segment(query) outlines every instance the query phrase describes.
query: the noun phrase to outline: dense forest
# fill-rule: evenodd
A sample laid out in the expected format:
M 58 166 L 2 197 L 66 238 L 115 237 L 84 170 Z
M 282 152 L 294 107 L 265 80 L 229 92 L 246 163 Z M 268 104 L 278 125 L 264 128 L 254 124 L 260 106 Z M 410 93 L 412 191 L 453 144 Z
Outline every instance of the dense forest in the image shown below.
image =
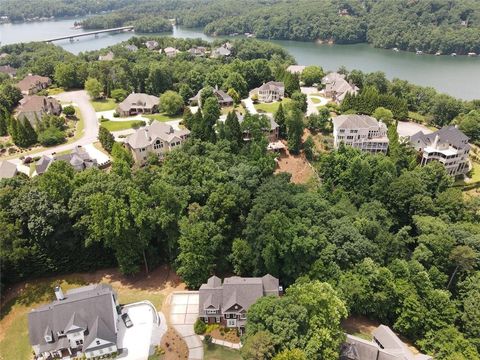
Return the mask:
M 183 122 L 191 131 L 191 138 L 184 146 L 169 153 L 162 163 L 150 156 L 146 167 L 135 167 L 130 152 L 110 141 L 113 165 L 109 173 L 95 168 L 77 173 L 67 163 L 55 162 L 44 175 L 29 179 L 22 176 L 0 181 L 0 246 L 2 287 L 32 277 L 117 266 L 124 274 L 134 274 L 169 262 L 190 288 L 196 288 L 212 274 L 254 276 L 272 273 L 288 289 L 280 300 L 262 299 L 250 310 L 244 352 L 265 348 L 271 356 L 294 350 L 309 359 L 336 359 L 342 337 L 338 322 L 349 314 L 366 316 L 389 325 L 439 360 L 479 360 L 480 319 L 477 306 L 480 301 L 480 198 L 464 196 L 439 164 L 417 167 L 416 153 L 397 138 L 394 120 L 389 125 L 390 150 L 388 156 L 365 154 L 349 147 L 311 157 L 318 176 L 307 185 L 291 184 L 289 174 L 274 174 L 275 162 L 272 154 L 267 152 L 261 116 L 246 116 L 241 125 L 234 113 L 230 113 L 224 125 L 213 131 L 221 110 L 206 89 L 202 90 L 203 106 L 194 116 L 187 109 Z M 134 91 L 158 95 L 176 92 L 184 102 L 199 90 L 216 86 L 242 94 L 268 80 L 283 80 L 292 101 L 274 115 L 292 152 L 308 146 L 300 140 L 304 127 L 321 128 L 312 117 L 303 122 L 305 100 L 298 94 L 299 79 L 284 70 L 294 59 L 281 48 L 270 43 L 246 39 L 233 42 L 233 56 L 229 59 L 194 58 L 185 51 L 193 46 L 219 46 L 198 40 L 141 37 L 103 50 L 74 55 L 50 44 L 31 43 L 2 46 L 1 51 L 10 55 L 2 61 L 18 68 L 19 77 L 31 72 L 51 77 L 56 85 L 68 89 L 81 88 L 93 78 L 107 96 Z M 331 106 L 335 112 L 377 113 L 379 107 L 387 107 L 398 120 L 414 111 L 428 118 L 433 124 L 466 123 L 478 135 L 480 102 L 464 102 L 400 80 L 388 81 L 382 73 L 367 74 L 354 70 L 338 69 L 362 89 L 356 97 L 347 97 L 341 107 Z M 19 99 L 8 76 L 0 84 L 0 117 L 9 116 Z M 171 45 L 183 51 L 174 58 L 146 49 L 145 40 L 154 38 L 162 49 Z M 113 61 L 98 61 L 98 55 L 113 51 Z M 245 129 L 253 136 L 250 142 L 241 141 Z M 136 53 L 125 48 L 126 43 L 138 46 Z M 101 129 L 104 147 L 110 134 Z
M 475 0 L 421 0 L 417 1 L 403 0 L 266 0 L 262 1 L 242 0 L 207 0 L 197 1 L 149 0 L 137 1 L 125 0 L 92 2 L 88 0 L 65 1 L 59 0 L 31 0 L 27 1 L 7 0 L 0 11 L 0 15 L 8 16 L 13 20 L 21 20 L 25 18 L 38 17 L 83 15 L 110 10 L 119 10 L 84 22 L 86 27 L 105 27 L 109 24 L 123 25 L 132 18 L 175 18 L 179 24 L 189 27 L 204 27 L 207 34 L 227 35 L 237 33 L 251 33 L 260 38 L 330 42 L 342 44 L 367 42 L 377 47 L 386 48 L 396 48 L 408 51 L 422 51 L 426 53 L 459 54 L 466 54 L 470 52 L 480 53 L 480 3 Z

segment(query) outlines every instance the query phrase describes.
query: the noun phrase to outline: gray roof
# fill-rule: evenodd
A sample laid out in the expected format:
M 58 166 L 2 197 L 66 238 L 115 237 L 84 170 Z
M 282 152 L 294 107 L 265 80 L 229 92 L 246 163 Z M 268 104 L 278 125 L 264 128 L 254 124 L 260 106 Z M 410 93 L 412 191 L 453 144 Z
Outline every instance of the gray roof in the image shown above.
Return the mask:
M 0 66 L 0 73 L 4 73 L 9 75 L 11 76 L 15 76 L 16 74 L 16 69 L 12 67 L 9 65 L 2 65 L 4 66 Z
M 100 55 L 98 59 L 100 61 L 110 61 L 114 59 L 114 53 L 110 51 L 105 55 Z
M 379 122 L 373 117 L 366 115 L 349 114 L 351 115 L 341 115 L 333 118 L 333 122 L 335 127 L 339 128 L 352 129 L 359 129 L 375 127 L 379 127 Z
M 0 162 L 0 179 L 5 178 L 10 178 L 14 177 L 17 173 L 17 166 L 14 164 L 8 161 L 4 161 Z
M 36 127 L 36 120 L 40 121 L 45 114 L 58 115 L 62 112 L 62 108 L 59 102 L 55 98 L 44 96 L 33 95 L 29 96 L 26 96 L 21 100 L 19 105 L 16 110 L 16 117 L 19 119 L 26 118 L 30 122 L 32 126 Z
M 52 158 L 49 157 L 45 155 L 41 155 L 43 156 L 36 162 L 36 171 L 38 175 L 42 174 L 45 172 L 52 161 Z
M 337 73 L 338 72 L 331 72 L 322 78 L 322 83 L 325 84 L 331 83 L 336 81 L 343 80 L 345 79 L 345 75 Z
M 131 44 L 127 45 L 126 44 L 125 48 L 130 51 L 136 52 L 138 49 L 139 48 L 135 45 Z
M 226 57 L 231 55 L 231 50 L 226 47 L 227 46 L 221 46 L 221 47 L 214 49 L 212 53 L 212 56 L 216 57 L 221 56 Z
M 143 93 L 131 93 L 127 98 L 118 105 L 118 108 L 123 111 L 128 111 L 132 108 L 139 107 L 150 109 L 152 109 L 159 104 L 159 98 L 155 96 Z
M 336 93 L 336 99 L 340 101 L 344 99 L 347 93 L 355 94 L 360 90 L 356 85 L 345 80 L 345 76 L 341 74 L 335 73 L 330 73 L 322 79 L 322 83 L 326 85 L 325 90 L 327 93 L 332 92 Z
M 176 130 L 170 125 L 157 121 L 153 121 L 150 125 L 139 129 L 134 133 L 126 137 L 126 143 L 130 145 L 130 147 L 134 149 L 146 147 L 151 144 L 158 139 L 169 142 L 170 143 L 173 139 L 177 138 L 180 140 L 182 136 L 188 135 L 190 132 L 188 129 Z
M 213 276 L 208 280 L 206 284 L 202 284 L 199 290 L 199 312 L 204 314 L 204 310 L 212 306 L 217 309 L 221 309 L 222 311 L 226 311 L 235 305 L 239 305 L 245 312 L 259 298 L 263 296 L 272 295 L 278 296 L 279 292 L 279 280 L 268 274 L 262 277 L 238 277 L 236 276 L 225 278 L 223 284 L 218 277 Z
M 273 91 L 283 91 L 284 89 L 284 83 L 282 82 L 269 81 L 269 82 L 263 84 L 258 88 L 256 89 L 259 91 L 264 91 L 268 90 Z
M 410 137 L 410 142 L 414 145 L 418 144 L 422 144 L 422 146 L 430 146 L 434 144 L 435 140 L 438 135 L 437 144 L 449 144 L 459 149 L 463 148 L 470 147 L 468 143 L 469 138 L 462 132 L 454 126 L 446 126 L 430 134 L 425 134 L 421 131 L 415 134 Z
M 33 75 L 29 74 L 23 79 L 17 83 L 17 87 L 22 91 L 28 91 L 35 87 L 37 84 L 41 84 L 44 86 L 46 86 L 51 83 L 51 79 L 50 78 L 37 75 Z
M 68 163 L 73 166 L 77 170 L 83 170 L 90 167 L 97 166 L 97 162 L 96 159 L 91 159 L 89 155 L 84 148 L 80 147 L 75 147 L 70 154 L 56 155 L 54 156 L 52 161 L 64 161 Z
M 225 103 L 233 103 L 233 99 L 232 97 L 222 90 L 214 87 L 213 92 L 220 104 Z M 190 98 L 189 101 L 196 101 L 198 102 L 201 97 L 201 93 L 203 89 L 200 89 L 194 97 Z
M 57 333 L 62 332 L 66 333 L 73 325 L 80 327 L 87 327 L 89 332 L 83 346 L 87 348 L 94 339 L 98 338 L 115 343 L 116 341 L 116 319 L 113 315 L 116 311 L 112 297 L 116 298 L 116 294 L 110 285 L 106 284 L 95 285 L 79 288 L 74 291 L 67 291 L 63 300 L 56 300 L 31 311 L 28 315 L 30 345 L 40 345 L 40 352 L 53 350 L 68 347 L 64 337 L 59 337 Z M 50 330 L 54 341 L 47 343 L 45 340 L 45 333 Z

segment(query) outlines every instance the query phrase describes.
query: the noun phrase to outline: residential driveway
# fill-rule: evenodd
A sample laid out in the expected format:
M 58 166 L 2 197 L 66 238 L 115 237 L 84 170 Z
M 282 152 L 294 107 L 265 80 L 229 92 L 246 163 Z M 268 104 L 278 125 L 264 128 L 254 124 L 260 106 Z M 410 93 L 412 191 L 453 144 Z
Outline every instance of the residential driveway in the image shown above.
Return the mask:
M 257 114 L 257 111 L 255 107 L 254 106 L 252 99 L 249 97 L 250 98 L 243 99 L 242 102 L 244 105 L 247 111 L 251 114 Z
M 170 321 L 175 329 L 185 341 L 189 350 L 189 360 L 199 360 L 203 359 L 203 345 L 201 339 L 194 332 L 193 326 L 198 316 L 198 309 L 199 297 L 198 292 L 190 291 L 192 292 L 181 292 L 173 293 L 170 299 L 170 309 L 171 307 Z
M 409 122 L 399 121 L 397 127 L 397 131 L 400 137 L 407 137 L 411 136 L 420 131 L 424 132 L 425 134 L 429 134 L 433 132 L 432 130 L 425 126 L 414 122 Z
M 122 349 L 122 353 L 118 358 L 125 360 L 147 360 L 152 346 L 159 343 L 159 336 L 162 337 L 166 330 L 166 324 L 161 322 L 154 307 L 145 303 L 129 304 L 123 308 L 122 313 L 128 313 L 128 314 L 134 326 L 127 329 L 122 320 L 119 321 L 119 331 L 117 337 L 117 346 L 119 350 Z M 163 335 L 161 333 L 164 327 Z

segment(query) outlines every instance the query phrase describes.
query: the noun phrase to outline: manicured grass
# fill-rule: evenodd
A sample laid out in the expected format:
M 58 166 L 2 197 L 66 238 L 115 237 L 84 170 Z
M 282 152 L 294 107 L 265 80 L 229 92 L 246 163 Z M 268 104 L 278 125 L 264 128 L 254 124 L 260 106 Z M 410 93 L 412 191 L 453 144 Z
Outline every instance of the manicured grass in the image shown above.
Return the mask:
M 114 99 L 109 98 L 107 99 L 96 100 L 92 101 L 92 104 L 96 112 L 106 111 L 115 109 L 117 105 Z
M 275 113 L 277 110 L 281 102 L 274 102 L 272 103 L 263 103 L 255 104 L 254 107 L 260 112 L 271 113 Z M 291 101 L 290 99 L 283 99 L 282 103 L 284 105 Z
M 143 122 L 138 120 L 131 120 L 129 121 L 105 121 L 100 123 L 100 125 L 106 128 L 107 130 L 112 131 L 117 131 L 124 130 L 132 128 L 136 125 L 142 126 Z
M 245 110 L 242 105 L 238 105 L 234 107 L 233 106 L 225 107 L 221 108 L 221 112 L 223 115 L 227 115 L 230 112 L 234 110 L 242 114 L 246 113 L 245 112 Z
M 204 360 L 241 360 L 242 358 L 239 351 L 225 347 L 213 344 L 208 345 L 210 346 L 204 346 Z
M 310 98 L 313 103 L 316 104 L 321 103 L 321 99 L 312 97 Z
M 156 120 L 162 122 L 164 122 L 182 118 L 182 115 L 177 115 L 171 116 L 164 113 L 159 113 L 155 114 L 145 114 L 141 116 L 154 120 Z
M 472 177 L 472 182 L 476 182 L 480 181 L 480 163 L 472 161 L 472 164 L 473 168 L 471 173 Z

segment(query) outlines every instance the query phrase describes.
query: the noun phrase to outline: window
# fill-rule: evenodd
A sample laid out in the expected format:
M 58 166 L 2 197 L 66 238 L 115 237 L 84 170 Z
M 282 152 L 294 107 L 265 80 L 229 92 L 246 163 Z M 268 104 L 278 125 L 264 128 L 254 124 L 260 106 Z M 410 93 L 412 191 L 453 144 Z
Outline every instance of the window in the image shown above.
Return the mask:
M 246 319 L 246 313 L 242 313 L 240 316 L 240 319 Z
M 76 343 L 77 346 L 79 346 L 83 344 L 83 340 L 77 340 Z
M 227 327 L 235 327 L 236 325 L 236 319 L 228 319 L 227 322 Z
M 218 317 L 215 319 L 217 323 L 220 323 L 220 317 Z
M 98 339 L 96 342 L 97 345 L 100 345 L 100 341 Z
M 209 314 L 216 314 L 217 312 L 217 310 L 206 310 L 206 313 Z
M 154 145 L 154 149 L 158 149 L 163 148 L 163 143 L 159 140 L 157 140 Z

